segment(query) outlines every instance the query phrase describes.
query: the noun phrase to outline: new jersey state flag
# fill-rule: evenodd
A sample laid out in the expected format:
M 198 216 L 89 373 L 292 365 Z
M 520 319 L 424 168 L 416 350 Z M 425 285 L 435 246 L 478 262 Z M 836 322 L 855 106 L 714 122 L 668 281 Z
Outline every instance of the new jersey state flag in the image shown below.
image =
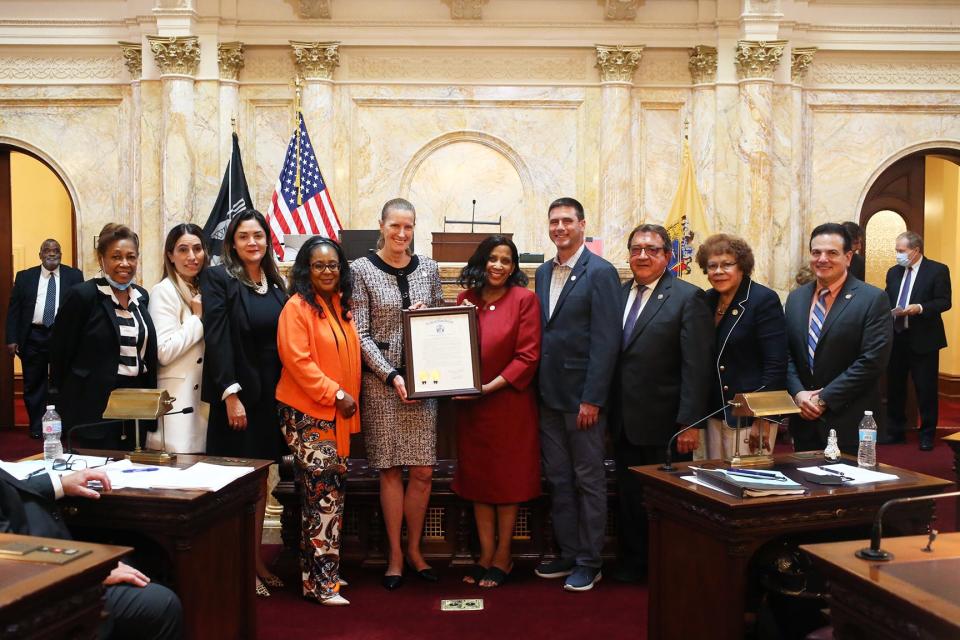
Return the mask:
M 697 186 L 692 158 L 688 142 L 684 139 L 681 166 L 678 187 L 664 225 L 671 239 L 672 255 L 668 268 L 675 276 L 687 280 L 703 288 L 710 287 L 706 278 L 693 259 L 700 244 L 711 232 L 707 225 L 703 201 Z

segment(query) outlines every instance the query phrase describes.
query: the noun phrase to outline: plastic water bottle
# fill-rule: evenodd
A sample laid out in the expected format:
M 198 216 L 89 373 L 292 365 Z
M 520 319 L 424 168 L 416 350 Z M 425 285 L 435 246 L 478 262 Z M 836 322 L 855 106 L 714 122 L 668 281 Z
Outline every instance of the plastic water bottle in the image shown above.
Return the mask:
M 62 425 L 61 418 L 55 409 L 54 405 L 47 405 L 45 413 L 42 418 L 43 448 L 44 462 L 49 468 L 52 464 L 53 460 L 64 455 L 61 441 Z
M 873 417 L 873 411 L 864 411 L 864 417 L 859 426 L 858 466 L 866 468 L 875 468 L 877 463 L 876 457 L 877 425 Z

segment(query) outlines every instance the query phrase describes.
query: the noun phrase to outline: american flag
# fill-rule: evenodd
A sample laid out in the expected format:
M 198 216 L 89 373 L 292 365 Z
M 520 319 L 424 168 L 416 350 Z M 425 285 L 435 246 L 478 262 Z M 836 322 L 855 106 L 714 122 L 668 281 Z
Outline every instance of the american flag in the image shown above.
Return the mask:
M 284 261 L 284 238 L 286 234 L 320 235 L 338 240 L 342 228 L 323 178 L 301 114 L 297 112 L 298 126 L 289 143 L 282 169 L 272 196 L 272 211 L 269 217 L 274 249 L 278 259 Z

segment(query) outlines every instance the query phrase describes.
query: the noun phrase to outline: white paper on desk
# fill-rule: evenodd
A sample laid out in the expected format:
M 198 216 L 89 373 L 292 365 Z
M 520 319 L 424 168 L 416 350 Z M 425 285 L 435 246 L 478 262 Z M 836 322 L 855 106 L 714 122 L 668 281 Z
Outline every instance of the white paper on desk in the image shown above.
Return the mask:
M 172 481 L 168 478 L 174 477 L 181 472 L 180 468 L 153 465 L 133 464 L 128 458 L 108 464 L 104 469 L 110 478 L 112 489 L 134 488 L 139 489 L 151 489 Z M 155 469 L 151 471 L 124 472 L 135 469 Z
M 728 495 L 735 497 L 734 494 L 719 488 L 713 486 L 706 483 L 693 474 L 688 476 L 681 476 L 681 479 L 686 480 L 690 482 L 707 488 L 718 492 L 723 494 Z
M 154 483 L 155 488 L 217 491 L 237 479 L 253 471 L 255 467 L 228 466 L 199 462 L 181 471 L 175 476 L 164 476 Z
M 897 475 L 879 472 L 843 463 L 822 466 L 825 468 L 841 473 L 848 478 L 853 480 L 843 482 L 844 485 L 859 485 L 880 482 L 890 481 L 900 479 Z M 813 475 L 830 475 L 828 472 L 816 466 L 798 468 L 798 471 L 809 473 Z
M 51 466 L 42 459 L 13 462 L 8 462 L 0 461 L 0 468 L 18 479 L 23 480 L 27 478 L 30 474 L 40 469 L 47 468 L 48 473 L 56 473 L 61 476 L 82 469 L 82 465 L 75 465 L 76 468 L 63 470 L 54 471 L 49 468 Z M 63 457 L 71 463 L 81 460 L 85 461 L 88 468 L 95 468 L 104 466 L 109 459 L 101 456 L 88 456 L 76 454 L 68 454 Z

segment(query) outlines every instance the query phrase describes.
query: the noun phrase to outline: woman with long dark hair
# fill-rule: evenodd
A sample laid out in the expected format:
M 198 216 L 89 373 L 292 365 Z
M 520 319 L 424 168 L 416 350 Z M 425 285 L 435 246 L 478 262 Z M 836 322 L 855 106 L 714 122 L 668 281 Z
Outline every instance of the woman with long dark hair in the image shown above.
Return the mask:
M 360 344 L 350 310 L 352 287 L 350 268 L 339 244 L 327 238 L 313 236 L 300 248 L 290 275 L 289 300 L 281 313 L 278 330 L 278 347 L 283 368 L 276 392 L 280 422 L 287 445 L 294 457 L 297 476 L 301 483 L 301 507 L 302 530 L 300 549 L 303 596 L 326 605 L 346 605 L 350 603 L 340 594 L 339 557 L 350 435 L 360 431 L 357 399 L 360 392 Z
M 167 451 L 178 453 L 203 453 L 205 449 L 209 405 L 200 399 L 199 386 L 202 380 L 204 348 L 200 286 L 200 274 L 209 263 L 209 251 L 203 230 L 195 224 L 181 223 L 172 228 L 167 236 L 164 247 L 164 277 L 152 288 L 149 309 L 156 328 L 158 345 L 158 387 L 168 391 L 176 400 L 175 409 L 193 407 L 192 414 L 172 415 L 164 418 L 162 440 L 159 431 L 147 433 L 147 446 L 159 450 L 163 444 Z
M 527 277 L 520 269 L 517 248 L 509 238 L 495 234 L 482 241 L 461 272 L 459 284 L 467 290 L 458 295 L 458 303 L 474 305 L 477 309 L 482 389 L 482 396 L 460 398 L 457 414 L 458 461 L 452 488 L 461 497 L 474 503 L 474 513 L 480 545 L 480 558 L 463 580 L 484 587 L 499 587 L 512 571 L 511 540 L 520 504 L 541 494 L 538 406 L 532 383 L 540 358 L 541 311 L 537 296 L 527 288 Z
M 206 446 L 206 454 L 233 457 L 278 460 L 285 449 L 278 422 L 275 395 L 281 369 L 276 337 L 279 317 L 287 297 L 281 277 L 271 249 L 271 234 L 264 216 L 256 210 L 248 209 L 234 216 L 227 228 L 223 243 L 222 264 L 204 270 L 201 275 L 203 327 L 207 344 L 213 345 L 204 356 L 202 399 L 210 404 Z M 256 586 L 258 595 L 268 596 L 269 592 L 264 585 L 283 587 L 282 581 L 270 572 L 262 561 L 257 543 L 256 571 L 259 577 Z M 266 481 L 264 481 L 255 516 L 257 542 L 261 539 L 266 502 Z

